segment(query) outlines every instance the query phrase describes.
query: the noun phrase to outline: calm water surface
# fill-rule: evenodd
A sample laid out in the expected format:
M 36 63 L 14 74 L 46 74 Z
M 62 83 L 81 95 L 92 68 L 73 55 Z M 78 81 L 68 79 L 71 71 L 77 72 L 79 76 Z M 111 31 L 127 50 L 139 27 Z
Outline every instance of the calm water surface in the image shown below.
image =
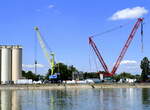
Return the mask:
M 1 97 L 0 101 L 1 105 L 0 106 L 0 110 L 150 110 L 150 89 L 146 89 L 128 88 L 127 89 L 123 88 L 122 89 L 118 88 L 120 89 L 79 89 L 49 90 L 1 90 L 0 93 L 0 97 Z

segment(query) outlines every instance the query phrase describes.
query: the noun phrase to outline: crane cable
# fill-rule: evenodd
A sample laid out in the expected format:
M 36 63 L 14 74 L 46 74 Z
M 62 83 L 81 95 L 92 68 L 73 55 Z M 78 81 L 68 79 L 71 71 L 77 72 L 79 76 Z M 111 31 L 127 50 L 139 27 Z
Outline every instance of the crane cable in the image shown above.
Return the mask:
M 36 36 L 35 34 L 34 43 L 34 71 L 36 75 L 37 72 L 37 41 Z
M 44 37 L 45 36 L 40 35 L 42 36 L 43 43 L 44 42 L 46 47 L 49 51 L 50 53 L 54 52 L 52 50 L 46 41 Z
M 92 39 L 93 37 L 102 36 L 104 34 L 112 32 L 124 27 L 130 23 L 131 21 L 124 24 L 122 24 L 118 26 L 112 28 L 100 33 L 92 35 Z
M 141 50 L 143 54 L 144 45 L 143 40 L 143 22 L 141 22 Z
M 97 37 L 98 36 L 102 36 L 104 34 L 112 32 L 124 27 L 130 23 L 131 22 L 127 22 L 127 23 L 120 25 L 105 31 L 97 34 L 92 35 L 91 38 Z M 141 22 L 141 50 L 143 54 L 144 45 L 143 40 L 143 22 Z M 89 58 L 90 68 L 91 68 L 90 55 Z M 97 69 L 97 65 L 96 63 L 96 67 Z
M 127 23 L 120 25 L 105 31 L 97 34 L 92 35 L 91 37 L 94 38 L 92 37 L 102 36 L 104 34 L 112 32 L 121 28 L 122 28 L 130 23 L 131 22 L 127 22 Z M 90 51 L 89 52 L 89 59 L 90 71 L 92 70 L 91 63 Z M 98 65 L 97 65 L 95 57 L 94 58 L 94 62 L 96 66 L 96 70 L 98 71 Z M 89 49 L 91 50 L 90 46 L 89 44 Z M 93 53 L 93 51 L 91 52 Z M 93 55 L 94 55 L 95 54 L 93 54 Z
M 98 73 L 98 66 L 97 62 L 96 57 L 93 50 L 90 46 L 89 44 L 89 63 L 90 67 L 90 71 L 91 73 L 93 68 L 93 70 L 97 69 L 96 70 Z M 97 68 L 94 69 L 93 67 L 92 69 L 92 63 L 94 63 L 96 67 Z M 93 60 L 94 58 L 94 62 L 91 62 L 91 56 L 92 58 Z M 91 52 L 90 53 L 90 50 L 93 51 Z M 91 53 L 92 53 L 92 55 L 90 54 Z
M 91 53 L 90 55 L 91 51 L 90 53 L 91 48 L 89 44 L 89 61 L 90 71 L 90 73 L 92 69 L 91 68 Z
M 94 57 L 94 61 L 96 68 L 95 68 L 98 73 L 98 66 L 95 54 Z M 94 55 L 94 52 L 93 53 Z

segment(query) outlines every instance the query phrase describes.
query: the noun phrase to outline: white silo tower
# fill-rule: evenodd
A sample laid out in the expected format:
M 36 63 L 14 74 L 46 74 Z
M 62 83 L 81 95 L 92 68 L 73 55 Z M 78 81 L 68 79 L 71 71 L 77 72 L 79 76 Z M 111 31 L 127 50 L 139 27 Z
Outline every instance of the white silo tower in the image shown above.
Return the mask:
M 11 52 L 12 54 L 11 50 L 11 46 L 1 46 L 1 83 L 4 84 L 8 82 L 9 81 L 11 81 L 12 69 L 12 58 L 11 60 L 12 57 Z
M 21 78 L 22 74 L 22 47 L 20 46 L 13 46 L 12 49 L 12 82 L 13 80 L 15 84 L 17 80 Z

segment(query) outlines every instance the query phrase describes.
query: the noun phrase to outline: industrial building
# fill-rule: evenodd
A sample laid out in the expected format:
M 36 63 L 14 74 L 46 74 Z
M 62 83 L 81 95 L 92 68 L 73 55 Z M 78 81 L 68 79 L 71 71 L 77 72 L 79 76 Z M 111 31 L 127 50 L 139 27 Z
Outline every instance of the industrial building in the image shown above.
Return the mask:
M 7 45 L 4 45 L 0 46 L 0 76 L 1 84 L 7 84 L 12 82 L 16 83 L 16 81 L 22 77 L 22 47 L 18 45 L 13 45 L 9 46 Z

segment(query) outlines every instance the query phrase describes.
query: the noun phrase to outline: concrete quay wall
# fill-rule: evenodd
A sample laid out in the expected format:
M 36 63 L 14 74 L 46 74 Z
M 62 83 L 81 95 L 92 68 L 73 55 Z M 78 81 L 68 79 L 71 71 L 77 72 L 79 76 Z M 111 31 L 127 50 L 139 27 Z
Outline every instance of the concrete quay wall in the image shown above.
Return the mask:
M 49 89 L 83 89 L 98 88 L 150 88 L 150 83 L 141 83 L 139 84 L 36 84 L 20 85 L 0 85 L 0 90 L 7 89 L 17 89 L 15 90 L 19 89 L 21 90 L 23 89 L 40 90 L 44 89 L 42 90 L 46 89 L 44 90 Z

